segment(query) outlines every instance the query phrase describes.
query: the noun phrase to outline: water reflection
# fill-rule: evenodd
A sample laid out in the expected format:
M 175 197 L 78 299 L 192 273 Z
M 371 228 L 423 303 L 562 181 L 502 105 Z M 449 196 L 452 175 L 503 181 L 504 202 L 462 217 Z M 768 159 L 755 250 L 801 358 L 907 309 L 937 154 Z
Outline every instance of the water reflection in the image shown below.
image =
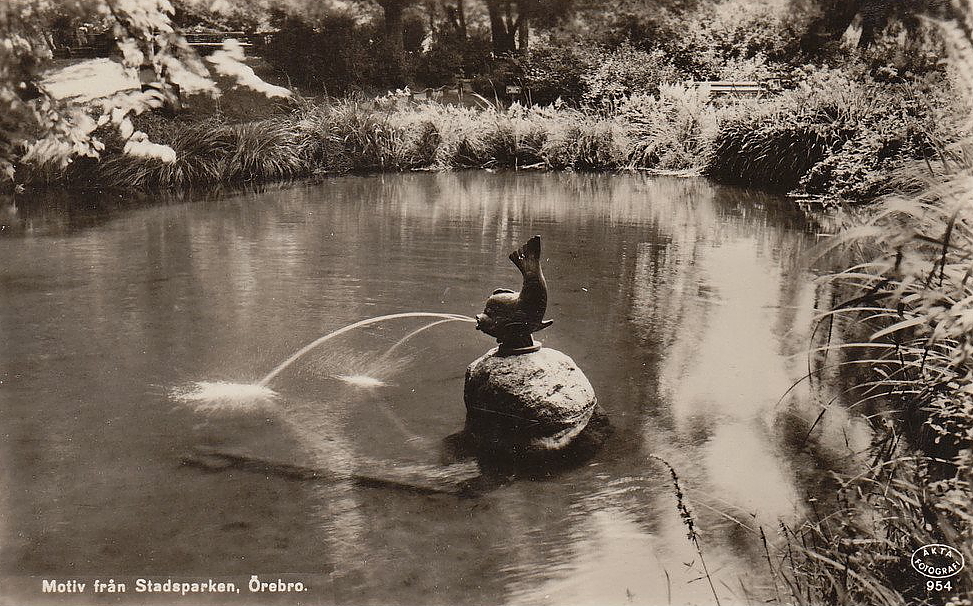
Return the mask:
M 708 603 L 712 598 L 675 506 L 669 474 L 647 455 L 657 453 L 676 467 L 700 526 L 707 559 L 724 604 L 766 598 L 755 530 L 798 517 L 829 471 L 868 439 L 844 414 L 839 389 L 811 390 L 803 375 L 817 292 L 804 262 L 816 228 L 786 200 L 691 180 L 639 176 L 454 173 L 345 178 L 146 207 L 101 205 L 92 219 L 72 206 L 25 205 L 3 219 L 12 237 L 0 238 L 0 324 L 10 333 L 0 355 L 0 419 L 12 438 L 1 443 L 6 480 L 25 495 L 11 500 L 0 553 L 2 573 L 114 572 L 118 575 L 163 569 L 173 573 L 326 572 L 338 603 Z M 571 355 L 588 376 L 617 431 L 602 452 L 584 467 L 496 486 L 473 500 L 363 485 L 353 477 L 366 472 L 446 474 L 440 442 L 463 426 L 462 386 L 464 366 L 493 344 L 465 324 L 448 323 L 419 332 L 422 322 L 370 326 L 329 343 L 276 379 L 273 408 L 197 412 L 166 398 L 167 388 L 199 381 L 252 383 L 310 339 L 367 317 L 416 310 L 473 314 L 495 287 L 519 285 L 519 276 L 505 255 L 533 233 L 543 234 L 553 327 L 541 334 L 545 344 Z M 203 445 L 326 472 L 333 481 L 308 483 L 269 474 L 208 472 L 179 466 L 180 457 Z M 826 405 L 830 407 L 812 433 L 807 431 Z

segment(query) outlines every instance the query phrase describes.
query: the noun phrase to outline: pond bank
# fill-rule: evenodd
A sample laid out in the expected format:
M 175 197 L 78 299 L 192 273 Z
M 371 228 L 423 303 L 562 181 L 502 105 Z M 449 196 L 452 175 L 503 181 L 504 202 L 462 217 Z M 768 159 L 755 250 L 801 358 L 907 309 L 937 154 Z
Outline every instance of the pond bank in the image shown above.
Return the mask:
M 169 145 L 175 153 L 174 161 L 125 154 L 106 132 L 107 149 L 100 160 L 78 159 L 67 167 L 26 167 L 28 185 L 58 184 L 78 187 L 177 188 L 225 183 L 272 181 L 322 174 L 366 173 L 467 168 L 608 171 L 631 169 L 704 173 L 721 181 L 811 196 L 865 200 L 893 191 L 915 189 L 922 177 L 935 176 L 947 162 L 936 150 L 953 138 L 951 121 L 941 119 L 933 108 L 948 104 L 916 102 L 916 91 L 863 82 L 835 73 L 822 72 L 796 89 L 765 99 L 710 100 L 696 88 L 679 85 L 663 86 L 658 95 L 636 95 L 619 101 L 612 107 L 580 110 L 564 106 L 506 108 L 485 103 L 481 109 L 428 103 L 402 103 L 393 96 L 365 102 L 345 100 L 319 104 L 301 99 L 289 110 L 272 117 L 236 123 L 215 117 L 197 122 L 176 122 L 153 116 L 141 120 L 152 141 Z

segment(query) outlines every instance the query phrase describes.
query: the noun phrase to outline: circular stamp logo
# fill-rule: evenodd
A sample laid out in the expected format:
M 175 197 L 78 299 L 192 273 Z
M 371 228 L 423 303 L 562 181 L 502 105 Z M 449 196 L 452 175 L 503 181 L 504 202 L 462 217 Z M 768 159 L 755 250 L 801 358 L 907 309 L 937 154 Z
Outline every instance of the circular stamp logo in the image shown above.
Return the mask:
M 943 579 L 948 578 L 958 573 L 964 568 L 965 562 L 963 555 L 958 549 L 942 544 L 929 544 L 921 547 L 913 552 L 911 559 L 911 565 L 917 572 L 930 579 Z

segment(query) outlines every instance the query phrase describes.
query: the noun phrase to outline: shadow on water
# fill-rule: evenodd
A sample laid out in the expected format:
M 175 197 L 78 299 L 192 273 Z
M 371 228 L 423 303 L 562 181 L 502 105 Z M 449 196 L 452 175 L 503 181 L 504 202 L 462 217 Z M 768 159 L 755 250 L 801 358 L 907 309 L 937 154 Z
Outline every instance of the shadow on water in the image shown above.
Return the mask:
M 109 200 L 73 215 L 18 208 L 19 238 L 0 238 L 0 283 L 19 286 L 0 290 L 0 323 L 9 334 L 0 355 L 0 421 L 11 438 L 3 443 L 4 481 L 21 491 L 5 499 L 0 571 L 5 574 L 103 573 L 248 574 L 255 570 L 327 573 L 331 589 L 325 602 L 482 604 L 711 603 L 675 504 L 669 473 L 648 455 L 657 454 L 675 467 L 697 518 L 721 603 L 745 603 L 768 598 L 757 531 L 805 514 L 807 500 L 828 487 L 825 479 L 867 441 L 867 431 L 845 412 L 839 374 L 803 382 L 817 301 L 827 299 L 806 260 L 821 227 L 782 198 L 690 180 L 627 175 L 489 174 L 479 172 L 345 177 L 265 191 L 228 193 L 179 204 L 126 207 Z M 552 326 L 543 343 L 569 354 L 586 373 L 614 430 L 601 451 L 565 469 L 499 477 L 473 498 L 457 498 L 455 491 L 402 489 L 455 487 L 484 473 L 449 437 L 464 428 L 463 370 L 493 344 L 464 323 L 386 322 L 343 333 L 273 378 L 273 393 L 226 394 L 241 379 L 256 380 L 318 336 L 368 318 L 412 310 L 473 316 L 493 288 L 519 286 L 506 254 L 534 233 L 543 234 Z M 201 381 L 218 398 L 202 397 L 184 404 L 167 398 L 165 387 Z

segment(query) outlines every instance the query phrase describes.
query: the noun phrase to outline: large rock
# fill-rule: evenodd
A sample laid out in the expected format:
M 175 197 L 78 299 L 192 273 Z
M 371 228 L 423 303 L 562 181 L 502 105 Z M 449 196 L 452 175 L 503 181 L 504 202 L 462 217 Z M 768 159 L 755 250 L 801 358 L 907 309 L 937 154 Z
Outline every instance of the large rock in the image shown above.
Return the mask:
M 478 447 L 494 454 L 517 456 L 561 451 L 570 445 L 586 427 L 598 408 L 595 394 L 590 382 L 570 357 L 556 350 L 541 347 L 537 352 L 499 357 L 494 349 L 472 363 L 467 369 L 464 393 L 467 415 L 466 429 Z

